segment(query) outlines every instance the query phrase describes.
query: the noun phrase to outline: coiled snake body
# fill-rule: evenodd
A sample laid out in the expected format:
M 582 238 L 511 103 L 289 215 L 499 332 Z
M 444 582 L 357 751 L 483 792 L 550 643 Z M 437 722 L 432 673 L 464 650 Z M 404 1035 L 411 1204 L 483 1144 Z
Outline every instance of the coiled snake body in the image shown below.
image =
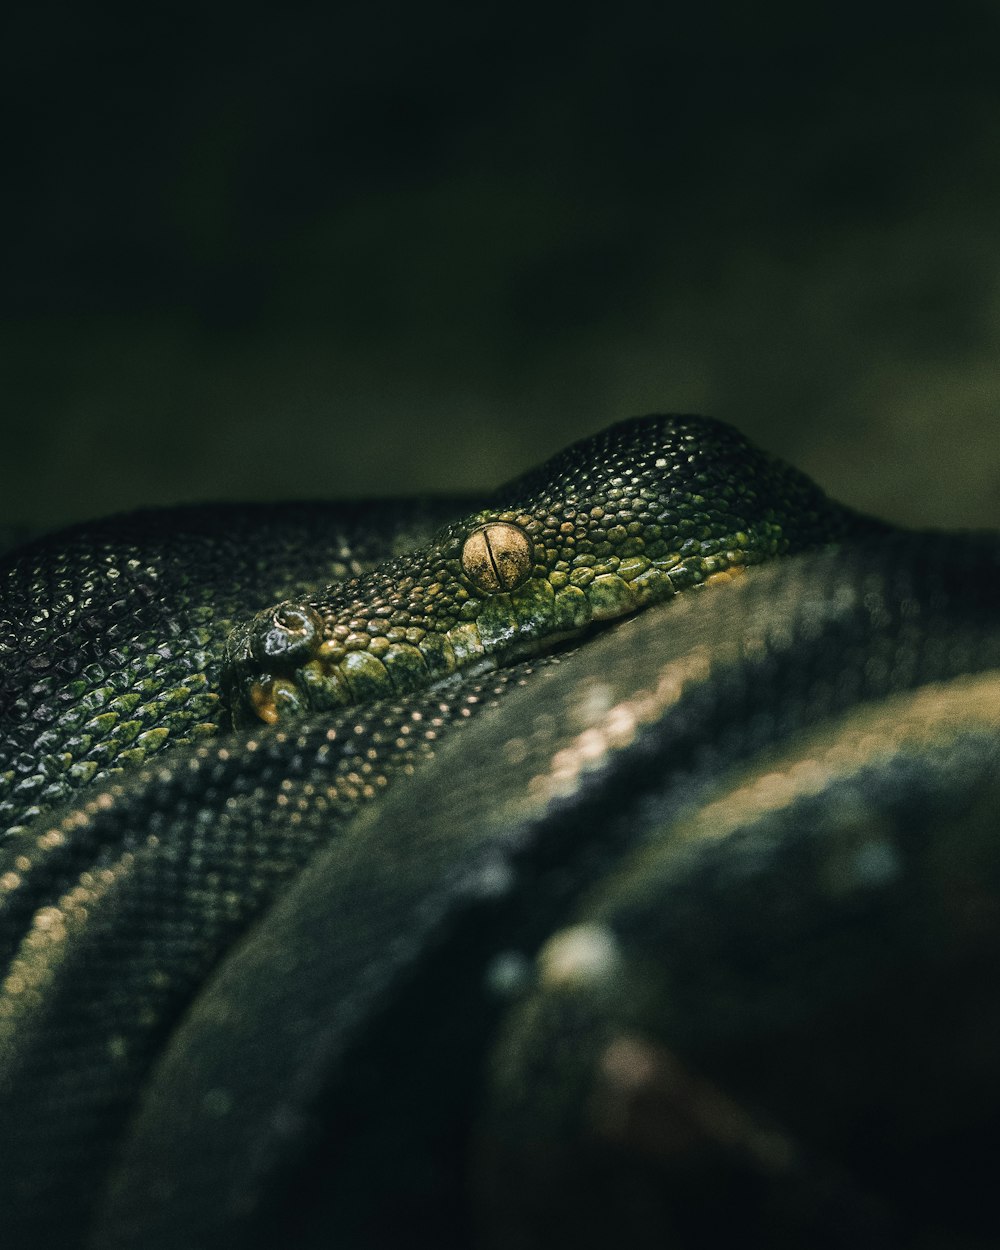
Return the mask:
M 1000 788 L 1000 539 L 994 535 L 908 534 L 852 513 L 719 422 L 657 416 L 616 425 L 485 500 L 163 510 L 76 528 L 8 554 L 0 604 L 0 812 L 9 831 L 0 846 L 0 1144 L 5 1246 L 171 1247 L 677 1245 L 974 1247 L 993 1244 L 999 1229 L 990 1198 L 1000 1095 L 1000 865 L 995 834 Z

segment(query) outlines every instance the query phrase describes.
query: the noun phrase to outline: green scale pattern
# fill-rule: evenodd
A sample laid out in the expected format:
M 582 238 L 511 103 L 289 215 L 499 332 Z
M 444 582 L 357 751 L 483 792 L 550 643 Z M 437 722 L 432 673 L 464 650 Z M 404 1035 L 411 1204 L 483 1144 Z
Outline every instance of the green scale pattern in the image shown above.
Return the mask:
M 411 691 L 471 665 L 495 667 L 552 647 L 553 643 L 673 596 L 727 571 L 880 527 L 829 501 L 808 478 L 756 448 L 728 425 L 696 417 L 653 417 L 622 423 L 559 454 L 539 469 L 503 489 L 488 505 L 444 528 L 429 545 L 318 595 L 280 604 L 237 631 L 232 644 L 233 675 L 238 695 L 260 688 L 274 720 L 287 712 L 328 709 Z M 471 532 L 495 522 L 513 525 L 527 537 L 532 563 L 523 580 L 509 591 L 485 593 L 463 567 L 462 550 Z
M 723 424 L 692 417 L 648 417 L 613 427 L 484 500 L 176 509 L 101 522 L 39 540 L 3 558 L 0 729 L 7 836 L 0 846 L 0 1186 L 5 1246 L 160 1250 L 469 1247 L 701 1245 L 706 1231 L 759 1250 L 993 1244 L 992 1179 L 981 1168 L 999 1113 L 1000 883 L 995 835 L 1000 655 L 1000 547 L 996 536 L 904 534 L 850 512 Z M 462 561 L 470 535 L 493 523 L 515 525 L 531 545 L 530 569 L 514 587 L 485 594 Z M 844 765 L 761 816 L 742 796 L 782 769 L 814 769 L 828 735 L 847 747 Z M 609 1049 L 642 1070 L 633 1124 L 603 1079 Z M 552 970 L 582 931 L 594 938 L 582 977 Z M 691 1150 L 663 1152 L 678 1113 Z M 739 1132 L 718 1136 L 709 1113 L 722 1106 Z M 591 1112 L 599 1103 L 611 1116 L 595 1140 Z M 729 569 L 790 556 L 730 581 Z
M 113 771 L 136 765 L 171 745 L 214 734 L 231 723 L 222 681 L 227 642 L 232 626 L 249 612 L 284 595 L 358 573 L 394 549 L 425 540 L 460 504 L 405 501 L 395 504 L 220 505 L 142 512 L 73 528 L 10 552 L 0 565 L 0 831 L 14 831 Z

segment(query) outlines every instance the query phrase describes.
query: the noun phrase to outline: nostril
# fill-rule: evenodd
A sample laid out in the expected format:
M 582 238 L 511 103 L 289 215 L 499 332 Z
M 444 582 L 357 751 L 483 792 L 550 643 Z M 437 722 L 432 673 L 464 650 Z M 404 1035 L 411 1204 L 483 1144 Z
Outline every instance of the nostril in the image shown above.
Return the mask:
M 323 622 L 319 614 L 309 606 L 292 602 L 284 602 L 256 616 L 251 628 L 250 649 L 254 658 L 261 662 L 296 661 L 311 654 L 317 641 L 322 638 Z

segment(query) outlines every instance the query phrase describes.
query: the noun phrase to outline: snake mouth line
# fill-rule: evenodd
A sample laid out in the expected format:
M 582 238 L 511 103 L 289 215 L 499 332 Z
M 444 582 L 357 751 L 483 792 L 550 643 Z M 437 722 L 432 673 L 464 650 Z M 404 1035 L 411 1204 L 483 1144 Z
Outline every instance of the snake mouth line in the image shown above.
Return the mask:
M 253 625 L 234 635 L 231 662 L 235 677 L 235 715 L 242 705 L 267 724 L 276 724 L 287 713 L 332 711 L 429 689 L 455 675 L 473 675 L 495 670 L 505 658 L 484 645 L 475 622 L 467 622 L 441 633 L 426 632 L 418 641 L 389 643 L 384 637 L 373 638 L 368 647 L 351 650 L 334 661 L 329 647 L 318 632 L 307 647 L 286 648 L 286 656 L 276 656 L 277 663 L 262 665 L 253 643 Z
M 473 622 L 433 637 L 427 646 L 396 645 L 374 651 L 354 651 L 335 664 L 325 662 L 319 653 L 303 664 L 262 671 L 252 655 L 246 629 L 233 638 L 230 663 L 237 676 L 234 682 L 234 712 L 237 717 L 241 708 L 266 724 L 276 724 L 287 714 L 332 711 L 378 700 L 403 696 L 419 689 L 431 690 L 454 679 L 481 676 L 498 670 L 503 665 L 572 649 L 601 628 L 599 623 L 593 622 L 581 628 L 565 630 L 539 638 L 528 635 L 514 636 L 502 650 L 485 647 Z
M 318 613 L 298 605 L 281 604 L 233 632 L 229 661 L 234 678 L 234 722 L 243 723 L 242 711 L 272 726 L 288 715 L 329 712 L 426 690 L 457 676 L 472 677 L 494 671 L 504 665 L 575 648 L 598 632 L 632 618 L 649 604 L 618 602 L 614 612 L 593 610 L 568 626 L 540 631 L 524 628 L 506 607 L 441 632 L 421 631 L 422 636 L 412 642 L 390 642 L 384 637 L 373 638 L 368 646 L 346 652 L 334 648 L 325 635 Z M 707 577 L 699 586 L 725 583 L 744 571 L 741 565 Z

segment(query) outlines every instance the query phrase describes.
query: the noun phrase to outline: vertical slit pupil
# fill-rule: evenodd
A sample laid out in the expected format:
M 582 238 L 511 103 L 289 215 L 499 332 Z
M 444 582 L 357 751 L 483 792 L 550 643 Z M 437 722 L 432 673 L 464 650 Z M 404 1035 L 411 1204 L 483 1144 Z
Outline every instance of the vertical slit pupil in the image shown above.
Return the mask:
M 506 589 L 506 581 L 502 573 L 494 552 L 489 528 L 484 531 L 484 541 L 486 550 L 492 570 L 498 585 L 501 589 Z

